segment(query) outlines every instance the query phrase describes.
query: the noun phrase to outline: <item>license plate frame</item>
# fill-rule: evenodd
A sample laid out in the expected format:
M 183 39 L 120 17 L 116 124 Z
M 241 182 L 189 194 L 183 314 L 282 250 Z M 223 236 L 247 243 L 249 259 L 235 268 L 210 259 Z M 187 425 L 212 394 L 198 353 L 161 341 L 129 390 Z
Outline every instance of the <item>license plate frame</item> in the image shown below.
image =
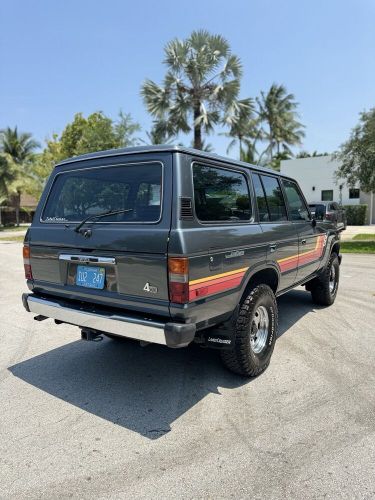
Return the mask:
M 105 268 L 103 267 L 95 266 L 77 265 L 75 281 L 76 285 L 81 287 L 100 290 L 103 290 L 105 285 Z

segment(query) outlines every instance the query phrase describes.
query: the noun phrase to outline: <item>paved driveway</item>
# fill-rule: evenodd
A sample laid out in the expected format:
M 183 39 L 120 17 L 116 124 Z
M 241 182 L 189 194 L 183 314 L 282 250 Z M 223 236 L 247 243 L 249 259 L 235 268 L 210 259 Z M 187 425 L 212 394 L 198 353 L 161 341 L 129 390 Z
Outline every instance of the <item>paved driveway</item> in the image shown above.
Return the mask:
M 24 288 L 20 244 L 1 244 L 0 249 L 0 498 L 229 498 L 375 498 L 375 256 L 344 255 L 341 284 L 337 301 L 331 308 L 323 309 L 312 306 L 309 294 L 300 289 L 280 298 L 280 334 L 270 368 L 259 378 L 249 382 L 223 370 L 216 352 L 195 348 L 172 350 L 159 346 L 140 347 L 131 341 L 120 343 L 106 339 L 98 343 L 79 342 L 78 328 L 55 324 L 49 320 L 38 324 L 20 305 L 20 295 Z

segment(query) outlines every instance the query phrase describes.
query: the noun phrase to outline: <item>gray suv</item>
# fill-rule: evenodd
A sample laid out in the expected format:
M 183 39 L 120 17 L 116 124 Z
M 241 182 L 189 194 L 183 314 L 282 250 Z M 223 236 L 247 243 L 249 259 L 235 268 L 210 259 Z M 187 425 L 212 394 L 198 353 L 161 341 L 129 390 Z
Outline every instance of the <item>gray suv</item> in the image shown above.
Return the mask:
M 276 297 L 299 285 L 305 285 L 316 304 L 331 305 L 335 299 L 339 283 L 340 237 L 335 225 L 321 224 L 313 218 L 296 181 L 273 171 L 188 148 L 169 146 L 154 146 L 105 151 L 68 159 L 56 166 L 49 179 L 26 237 L 23 250 L 25 274 L 30 292 L 22 295 L 24 307 L 40 321 L 51 317 L 58 324 L 67 323 L 80 327 L 83 340 L 93 340 L 104 334 L 112 339 L 131 338 L 146 343 L 156 343 L 174 347 L 184 347 L 192 342 L 220 349 L 223 362 L 233 372 L 246 376 L 256 376 L 268 367 L 277 336 L 278 315 Z

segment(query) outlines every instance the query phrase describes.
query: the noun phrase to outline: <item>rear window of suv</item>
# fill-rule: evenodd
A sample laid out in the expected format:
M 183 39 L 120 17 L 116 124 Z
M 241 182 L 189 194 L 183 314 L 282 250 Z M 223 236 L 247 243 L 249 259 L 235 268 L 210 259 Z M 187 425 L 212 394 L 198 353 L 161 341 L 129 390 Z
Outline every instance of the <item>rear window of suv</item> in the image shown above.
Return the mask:
M 242 173 L 215 167 L 196 164 L 193 167 L 193 175 L 195 207 L 196 214 L 199 220 L 205 222 L 219 222 L 223 221 L 232 222 L 243 222 L 251 220 L 252 214 L 248 184 L 246 178 Z
M 41 218 L 42 222 L 78 222 L 89 216 L 113 210 L 130 210 L 125 213 L 106 217 L 102 222 L 157 222 L 161 215 L 162 165 L 156 162 L 154 163 L 110 166 L 102 167 L 79 169 L 57 174 L 54 181 Z

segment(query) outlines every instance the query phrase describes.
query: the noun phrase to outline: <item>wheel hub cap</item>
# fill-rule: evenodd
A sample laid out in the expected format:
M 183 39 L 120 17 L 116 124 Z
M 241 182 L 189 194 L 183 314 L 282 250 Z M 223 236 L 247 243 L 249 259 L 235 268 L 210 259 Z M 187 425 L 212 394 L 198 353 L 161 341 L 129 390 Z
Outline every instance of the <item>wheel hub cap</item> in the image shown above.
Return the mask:
M 330 272 L 329 283 L 329 289 L 331 294 L 334 293 L 336 285 L 336 272 L 334 266 L 331 266 Z
M 264 306 L 259 306 L 256 310 L 254 316 L 251 326 L 250 339 L 250 345 L 252 350 L 255 354 L 259 354 L 263 350 L 266 345 L 267 340 L 268 336 L 269 324 L 269 318 L 267 310 Z

